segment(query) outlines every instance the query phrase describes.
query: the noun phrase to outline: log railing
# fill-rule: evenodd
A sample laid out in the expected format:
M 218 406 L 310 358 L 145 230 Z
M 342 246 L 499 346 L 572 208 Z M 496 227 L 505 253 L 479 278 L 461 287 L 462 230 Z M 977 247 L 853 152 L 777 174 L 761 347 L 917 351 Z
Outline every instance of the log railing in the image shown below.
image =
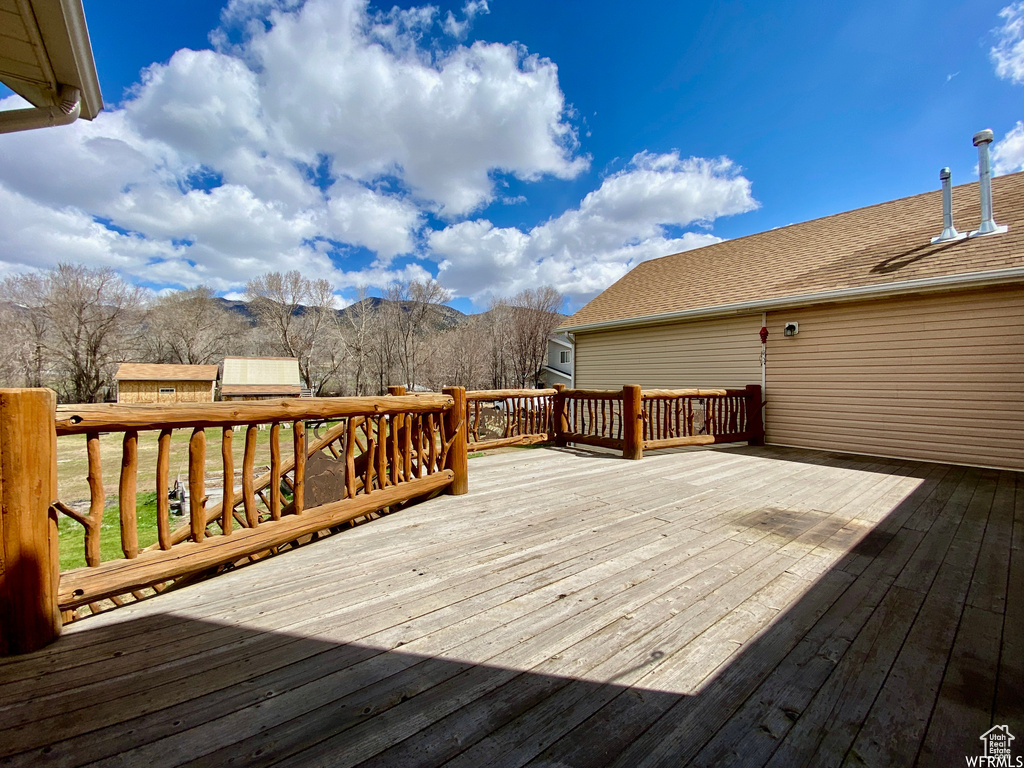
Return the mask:
M 464 417 L 464 390 L 452 389 L 442 394 L 372 398 L 293 399 L 247 403 L 215 403 L 175 406 L 109 405 L 57 407 L 55 422 L 56 435 L 83 435 L 87 446 L 90 499 L 88 515 L 56 499 L 52 508 L 75 519 L 85 528 L 85 567 L 61 573 L 57 600 L 62 611 L 131 593 L 190 574 L 240 562 L 348 521 L 453 487 L 460 469 L 465 474 Z M 123 434 L 120 472 L 117 484 L 122 559 L 100 561 L 100 533 L 108 486 L 102 473 L 99 436 L 106 431 Z M 158 432 L 155 477 L 158 541 L 140 550 L 136 514 L 139 434 Z M 169 500 L 169 456 L 174 433 L 188 432 L 188 522 L 173 528 Z M 257 474 L 255 459 L 259 427 L 269 426 L 269 470 Z M 208 473 L 223 473 L 223 491 L 221 501 L 211 504 L 206 485 Z M 282 426 L 290 428 L 292 457 L 282 458 Z M 311 419 L 328 425 L 323 434 L 308 434 L 304 424 Z M 244 439 L 241 465 L 236 473 L 233 442 Z M 207 450 L 207 432 L 213 432 L 221 450 Z
M 556 393 L 555 389 L 513 390 L 474 390 L 466 393 L 467 406 L 466 417 L 470 450 L 483 450 L 515 445 L 525 445 L 550 442 L 554 439 L 554 408 L 553 397 Z
M 555 441 L 557 445 L 578 444 L 621 450 L 625 458 L 640 459 L 644 450 L 744 441 L 759 444 L 763 442 L 761 387 L 755 385 L 740 389 L 715 389 L 643 390 L 637 385 L 627 385 L 621 390 L 588 390 L 556 388 L 555 403 Z
M 392 387 L 388 397 L 292 399 L 165 406 L 135 405 L 57 406 L 50 390 L 0 390 L 0 654 L 30 651 L 52 641 L 75 609 L 130 595 L 253 560 L 315 537 L 321 532 L 443 492 L 458 494 L 468 492 L 468 450 L 542 442 L 598 446 L 620 450 L 626 458 L 640 459 L 645 449 L 739 441 L 763 444 L 761 387 L 752 385 L 742 390 L 646 390 L 631 384 L 620 390 L 577 390 L 557 386 L 552 390 L 492 390 L 467 393 L 461 388 L 448 388 L 441 394 L 406 395 L 404 387 Z M 87 505 L 66 505 L 57 495 L 57 436 L 84 438 L 89 496 Z M 155 486 L 157 542 L 148 547 L 139 542 L 137 513 L 140 435 L 156 442 Z M 187 435 L 187 519 L 176 526 L 170 512 L 171 452 L 176 433 Z M 85 566 L 59 573 L 58 515 L 74 518 L 84 529 Z M 117 478 L 103 477 L 100 434 L 120 434 L 121 460 Z M 103 561 L 99 540 L 104 514 L 116 513 L 121 556 Z M 269 427 L 269 466 L 256 465 L 258 434 Z M 222 478 L 221 500 L 210 498 L 219 473 Z M 107 509 L 108 494 L 117 487 L 116 509 Z M 281 452 L 286 430 L 291 439 L 290 457 Z
M 558 445 L 577 444 L 623 450 L 627 436 L 624 419 L 623 390 L 558 389 L 560 423 L 556 434 Z
M 759 386 L 751 386 L 744 389 L 704 389 L 646 390 L 641 392 L 643 423 L 643 448 L 647 450 L 728 442 L 752 441 L 757 442 L 763 439 L 763 428 L 761 424 L 761 391 Z

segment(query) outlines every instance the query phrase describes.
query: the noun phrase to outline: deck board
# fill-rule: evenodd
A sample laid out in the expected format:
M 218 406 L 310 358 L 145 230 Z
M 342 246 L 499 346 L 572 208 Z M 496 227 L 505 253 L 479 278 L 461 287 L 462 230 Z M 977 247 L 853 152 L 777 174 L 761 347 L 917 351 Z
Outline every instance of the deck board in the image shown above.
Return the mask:
M 530 449 L 472 459 L 469 495 L 439 498 L 214 579 L 75 623 L 50 649 L 0 661 L 0 760 L 6 765 L 328 765 L 333 766 L 874 765 L 958 763 L 978 750 L 980 733 L 997 721 L 1023 732 L 1021 642 L 1024 630 L 1024 504 L 1020 474 L 763 446 L 657 451 L 636 462 L 576 450 Z

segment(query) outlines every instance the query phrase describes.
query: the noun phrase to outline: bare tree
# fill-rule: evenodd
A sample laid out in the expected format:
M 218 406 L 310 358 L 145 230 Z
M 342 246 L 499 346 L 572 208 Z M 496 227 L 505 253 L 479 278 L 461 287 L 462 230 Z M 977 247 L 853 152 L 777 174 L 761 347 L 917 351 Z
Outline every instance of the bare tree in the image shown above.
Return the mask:
M 512 378 L 510 360 L 512 324 L 512 309 L 505 300 L 493 300 L 485 316 L 485 322 L 487 329 L 487 357 L 489 365 L 489 387 L 496 389 L 511 388 L 515 383 Z
M 398 331 L 401 309 L 399 304 L 388 301 L 382 301 L 369 310 L 369 343 L 368 354 L 369 372 L 376 385 L 376 394 L 382 394 L 386 392 L 388 385 L 396 382 L 400 376 L 398 361 L 399 354 Z
M 246 297 L 261 329 L 265 332 L 275 351 L 298 360 L 300 375 L 306 386 L 318 396 L 341 365 L 344 357 L 338 352 L 342 341 L 336 332 L 333 286 L 325 279 L 310 280 L 294 270 L 285 274 L 269 273 L 250 280 L 246 288 Z
M 539 372 L 546 358 L 548 337 L 561 321 L 561 316 L 558 312 L 564 301 L 563 296 L 551 286 L 543 286 L 536 289 L 527 289 L 514 296 L 509 302 L 512 309 L 511 358 L 512 369 L 519 386 L 532 387 L 536 385 Z
M 558 311 L 564 301 L 562 295 L 549 285 L 534 289 L 526 289 L 510 299 L 493 302 L 488 313 L 491 328 L 490 343 L 491 385 L 496 388 L 513 387 L 532 387 L 536 385 L 538 374 L 546 358 L 548 337 L 559 324 L 561 317 Z
M 5 280 L 0 290 L 5 302 L 0 310 L 0 331 L 4 336 L 7 353 L 1 363 L 4 370 L 4 382 L 15 382 L 28 387 L 43 387 L 51 377 L 47 347 L 50 324 L 48 314 L 45 310 L 47 298 L 44 276 L 40 274 L 25 274 Z
M 348 373 L 343 383 L 344 391 L 350 390 L 356 395 L 368 395 L 368 383 L 370 379 L 372 348 L 376 338 L 376 313 L 372 299 L 365 288 L 359 288 L 357 300 L 335 315 L 339 333 L 345 348 Z
M 422 361 L 420 371 L 421 381 L 432 390 L 437 391 L 446 386 L 461 386 L 471 389 L 486 388 L 489 384 L 489 368 L 488 327 L 486 323 L 471 317 L 467 322 L 454 328 L 436 333 L 423 339 L 421 350 Z
M 116 363 L 123 360 L 138 330 L 142 304 L 141 289 L 127 285 L 111 269 L 91 269 L 80 265 L 60 264 L 56 269 L 37 275 L 17 275 L 5 280 L 0 290 L 5 300 L 23 310 L 24 328 L 32 327 L 32 363 L 27 371 L 29 383 L 44 383 L 38 379 L 45 377 L 63 399 L 75 402 L 95 402 L 110 384 Z
M 390 305 L 387 310 L 389 325 L 393 327 L 396 336 L 395 341 L 400 374 L 404 384 L 411 388 L 420 383 L 416 378 L 420 361 L 418 353 L 423 338 L 435 332 L 440 323 L 440 305 L 451 299 L 451 293 L 436 281 L 431 279 L 426 281 L 397 282 L 388 287 L 386 297 Z
M 174 363 L 199 365 L 217 363 L 224 355 L 237 351 L 248 329 L 248 324 L 241 316 L 225 308 L 218 302 L 212 289 L 204 285 L 190 290 L 178 291 L 158 298 L 149 311 L 143 355 L 148 359 Z

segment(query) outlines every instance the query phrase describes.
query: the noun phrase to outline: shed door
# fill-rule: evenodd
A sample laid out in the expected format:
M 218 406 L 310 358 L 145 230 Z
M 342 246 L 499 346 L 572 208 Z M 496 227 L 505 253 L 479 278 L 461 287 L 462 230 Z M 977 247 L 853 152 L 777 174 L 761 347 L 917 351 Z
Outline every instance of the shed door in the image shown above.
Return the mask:
M 770 313 L 766 394 L 766 435 L 770 443 L 898 457 L 1024 470 L 1024 289 L 1016 288 L 831 305 Z M 787 322 L 799 322 L 798 335 L 786 339 L 782 331 Z

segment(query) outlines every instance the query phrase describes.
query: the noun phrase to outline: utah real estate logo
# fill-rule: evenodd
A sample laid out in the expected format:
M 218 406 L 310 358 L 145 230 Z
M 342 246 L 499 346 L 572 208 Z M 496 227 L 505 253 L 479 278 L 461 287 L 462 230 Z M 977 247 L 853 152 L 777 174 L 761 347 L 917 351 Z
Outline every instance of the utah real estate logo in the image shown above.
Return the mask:
M 1015 738 L 1006 724 L 994 726 L 979 737 L 984 746 L 983 756 L 966 756 L 967 765 L 982 768 L 1024 768 L 1024 756 L 1012 757 L 1012 742 Z

